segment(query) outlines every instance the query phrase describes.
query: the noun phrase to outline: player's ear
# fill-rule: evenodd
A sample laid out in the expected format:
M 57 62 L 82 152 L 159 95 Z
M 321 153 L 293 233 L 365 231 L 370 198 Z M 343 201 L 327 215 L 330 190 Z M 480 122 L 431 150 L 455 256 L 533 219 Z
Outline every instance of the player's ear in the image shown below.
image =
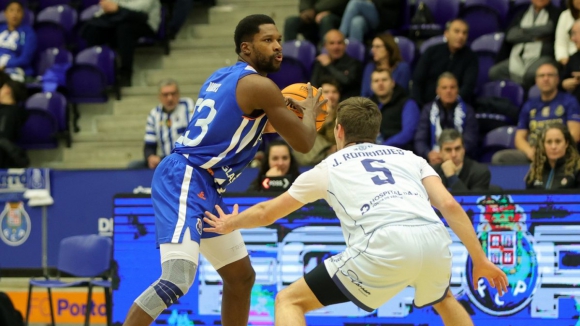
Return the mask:
M 241 53 L 243 53 L 245 55 L 250 55 L 251 53 L 249 45 L 251 43 L 247 42 L 242 42 L 240 45 Z

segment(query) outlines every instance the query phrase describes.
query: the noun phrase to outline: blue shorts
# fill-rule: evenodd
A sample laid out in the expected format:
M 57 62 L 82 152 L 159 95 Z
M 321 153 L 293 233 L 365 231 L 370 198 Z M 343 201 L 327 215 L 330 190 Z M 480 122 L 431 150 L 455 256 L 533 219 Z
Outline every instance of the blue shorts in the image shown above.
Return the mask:
M 201 238 L 208 238 L 219 236 L 219 234 L 208 232 L 203 232 L 203 228 L 208 226 L 203 220 L 204 212 L 208 211 L 219 216 L 214 206 L 218 204 L 226 214 L 230 213 L 221 196 L 217 191 L 214 180 L 207 170 L 193 166 L 185 157 L 180 154 L 173 153 L 162 160 L 155 170 L 152 182 L 151 197 L 155 215 L 157 245 L 165 243 L 181 243 L 186 229 L 190 229 L 191 239 L 199 243 Z

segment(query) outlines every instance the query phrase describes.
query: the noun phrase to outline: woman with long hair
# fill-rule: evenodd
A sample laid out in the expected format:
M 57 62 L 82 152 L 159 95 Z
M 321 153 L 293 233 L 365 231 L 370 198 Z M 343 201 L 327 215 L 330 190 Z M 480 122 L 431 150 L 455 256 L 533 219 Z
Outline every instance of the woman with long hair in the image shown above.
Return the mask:
M 391 73 L 392 79 L 406 90 L 408 90 L 409 84 L 411 77 L 411 72 L 409 64 L 403 60 L 398 46 L 394 38 L 391 34 L 385 33 L 376 36 L 372 42 L 371 53 L 374 60 L 366 65 L 364 70 L 362 83 L 361 96 L 368 97 L 372 96 L 371 83 L 371 76 L 373 71 L 377 69 L 384 70 L 389 70 Z
M 290 185 L 300 174 L 297 161 L 292 154 L 292 150 L 287 143 L 280 139 L 277 139 L 270 142 L 267 147 L 261 163 L 257 178 L 251 183 L 249 190 L 258 191 L 263 191 L 270 188 L 264 186 L 264 181 L 266 178 L 279 177 L 286 177 Z M 275 189 L 285 190 L 285 189 L 278 187 Z
M 576 147 L 576 143 L 565 125 L 560 123 L 555 123 L 549 125 L 544 128 L 535 146 L 535 153 L 528 173 L 526 179 L 526 189 L 544 189 L 548 190 L 561 189 L 569 189 L 580 188 L 580 156 Z

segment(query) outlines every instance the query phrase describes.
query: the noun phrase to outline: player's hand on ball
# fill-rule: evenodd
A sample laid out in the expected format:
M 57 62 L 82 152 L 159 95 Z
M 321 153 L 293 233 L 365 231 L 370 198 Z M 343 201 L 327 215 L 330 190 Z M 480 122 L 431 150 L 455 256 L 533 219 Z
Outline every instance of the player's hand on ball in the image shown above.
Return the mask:
M 477 290 L 478 288 L 480 278 L 485 278 L 493 288 L 496 288 L 500 296 L 507 292 L 508 280 L 506 274 L 498 267 L 489 260 L 485 259 L 478 263 L 474 262 L 473 273 L 472 272 L 473 278 L 474 289 Z
M 300 110 L 303 112 L 307 111 L 314 112 L 316 117 L 323 111 L 322 108 L 327 102 L 327 99 L 321 100 L 323 97 L 322 92 L 322 88 L 319 88 L 316 97 L 313 96 L 313 88 L 311 84 L 307 82 L 307 96 L 303 101 L 298 101 L 289 97 L 285 99 L 290 103 L 293 108 Z
M 215 207 L 220 217 L 218 217 L 208 211 L 205 212 L 206 217 L 203 218 L 204 221 L 212 227 L 203 228 L 203 231 L 208 232 L 212 232 L 220 234 L 226 234 L 234 231 L 233 227 L 231 226 L 230 219 L 238 214 L 238 205 L 235 203 L 232 214 L 225 214 L 221 208 L 217 204 Z

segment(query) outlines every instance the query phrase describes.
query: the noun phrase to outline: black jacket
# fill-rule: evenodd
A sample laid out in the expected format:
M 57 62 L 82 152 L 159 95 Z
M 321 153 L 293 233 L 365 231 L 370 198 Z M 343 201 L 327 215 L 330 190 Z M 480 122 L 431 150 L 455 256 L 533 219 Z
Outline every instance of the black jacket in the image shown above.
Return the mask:
M 490 185 L 491 175 L 488 167 L 466 157 L 459 175 L 448 178 L 445 175 L 441 167 L 441 164 L 438 164 L 433 167 L 440 176 L 445 187 L 451 191 L 479 191 L 488 190 Z
M 311 82 L 313 86 L 317 87 L 321 86 L 320 82 L 327 78 L 335 79 L 341 85 L 341 100 L 360 95 L 362 75 L 362 66 L 361 62 L 345 53 L 342 58 L 334 61 L 326 66 L 322 66 L 319 61 L 315 62 L 311 78 Z
M 542 181 L 535 181 L 529 182 L 526 177 L 526 189 L 544 189 L 548 190 L 565 189 L 576 189 L 580 188 L 580 170 L 576 170 L 572 175 L 566 175 L 564 165 L 565 161 L 563 157 L 557 161 L 554 169 L 552 178 L 550 178 L 550 174 L 552 173 L 552 169 L 548 162 L 546 161 L 544 168 L 542 177 Z

